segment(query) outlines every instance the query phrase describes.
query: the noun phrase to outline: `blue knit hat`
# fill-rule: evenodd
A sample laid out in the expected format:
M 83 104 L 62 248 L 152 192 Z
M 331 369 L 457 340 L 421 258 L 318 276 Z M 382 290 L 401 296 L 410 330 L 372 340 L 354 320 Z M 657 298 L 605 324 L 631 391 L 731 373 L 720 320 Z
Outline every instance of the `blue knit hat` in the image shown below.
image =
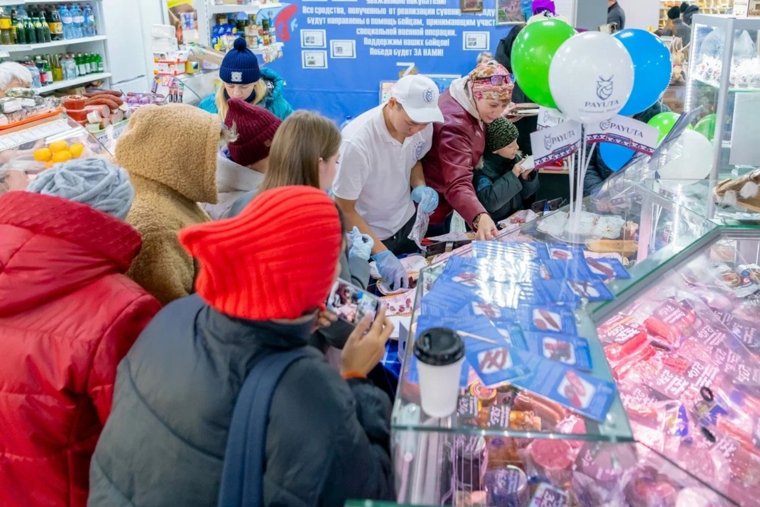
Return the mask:
M 134 197 L 134 190 L 125 170 L 103 159 L 91 158 L 71 161 L 57 165 L 50 169 L 42 172 L 28 185 L 27 191 L 42 194 L 56 196 L 85 204 L 123 220 L 129 211 Z
M 247 85 L 257 82 L 261 77 L 257 56 L 247 48 L 246 40 L 242 37 L 238 37 L 234 43 L 234 47 L 227 53 L 222 62 L 219 72 L 220 79 L 225 83 L 230 84 Z

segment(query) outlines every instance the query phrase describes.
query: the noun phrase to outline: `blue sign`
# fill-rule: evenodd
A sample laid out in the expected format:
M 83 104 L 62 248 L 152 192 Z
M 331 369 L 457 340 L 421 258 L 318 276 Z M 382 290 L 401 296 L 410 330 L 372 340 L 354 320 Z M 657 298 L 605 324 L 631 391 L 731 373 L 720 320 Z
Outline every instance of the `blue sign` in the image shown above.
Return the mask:
M 393 82 L 412 67 L 419 73 L 432 76 L 444 90 L 453 78 L 466 74 L 476 65 L 478 55 L 485 50 L 494 53 L 500 39 L 508 34 L 511 25 L 496 26 L 496 0 L 486 0 L 481 12 L 461 12 L 459 8 L 478 9 L 484 0 L 299 0 L 285 4 L 273 14 L 278 40 L 284 43 L 282 58 L 270 64 L 287 82 L 286 97 L 294 107 L 316 110 L 341 123 L 349 116 L 354 117 L 381 103 L 382 82 Z M 520 9 L 525 0 L 498 0 L 501 8 L 506 4 Z

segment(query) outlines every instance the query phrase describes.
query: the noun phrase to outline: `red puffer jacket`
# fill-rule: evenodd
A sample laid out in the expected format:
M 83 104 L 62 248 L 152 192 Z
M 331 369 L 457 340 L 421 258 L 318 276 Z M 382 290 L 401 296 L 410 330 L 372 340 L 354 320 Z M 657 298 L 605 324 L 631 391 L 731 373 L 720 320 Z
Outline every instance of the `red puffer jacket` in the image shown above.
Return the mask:
M 11 192 L 0 196 L 0 506 L 84 506 L 87 500 L 90 459 L 111 407 L 116 368 L 139 334 L 160 308 L 158 301 L 124 275 L 141 245 L 140 236 L 131 226 L 88 206 L 59 198 L 25 192 Z

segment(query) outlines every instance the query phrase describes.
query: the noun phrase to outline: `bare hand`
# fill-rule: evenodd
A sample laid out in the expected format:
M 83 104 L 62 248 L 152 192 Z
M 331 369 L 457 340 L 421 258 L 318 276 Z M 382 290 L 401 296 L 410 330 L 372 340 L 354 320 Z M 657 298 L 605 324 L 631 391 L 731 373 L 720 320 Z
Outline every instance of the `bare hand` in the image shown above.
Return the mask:
M 332 324 L 336 322 L 338 319 L 337 315 L 329 311 L 325 310 L 319 313 L 317 320 L 315 324 L 315 331 L 317 330 L 329 328 Z
M 516 164 L 513 166 L 512 173 L 517 177 L 521 176 L 523 169 L 522 164 Z
M 492 219 L 489 214 L 486 213 L 481 215 L 478 221 L 478 228 L 476 238 L 478 240 L 493 240 L 498 232 L 497 226 Z
M 9 191 L 20 190 L 26 190 L 30 180 L 26 173 L 22 171 L 13 169 L 8 171 L 5 176 L 5 185 L 7 185 Z
M 367 316 L 359 323 L 349 337 L 343 349 L 342 356 L 341 374 L 358 373 L 366 376 L 381 360 L 385 352 L 385 345 L 394 330 L 394 326 L 386 316 L 385 307 L 382 307 L 372 324 Z

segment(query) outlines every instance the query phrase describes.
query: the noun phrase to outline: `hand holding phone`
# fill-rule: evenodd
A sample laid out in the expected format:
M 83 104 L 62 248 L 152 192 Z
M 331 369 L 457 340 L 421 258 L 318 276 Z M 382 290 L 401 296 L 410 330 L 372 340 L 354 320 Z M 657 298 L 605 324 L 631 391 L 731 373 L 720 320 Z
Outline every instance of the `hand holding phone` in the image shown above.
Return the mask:
M 327 310 L 336 315 L 338 319 L 354 327 L 366 316 L 373 321 L 379 310 L 380 302 L 376 297 L 364 290 L 343 280 L 338 279 L 331 292 L 327 302 Z
M 379 363 L 385 352 L 385 346 L 395 327 L 385 315 L 385 308 L 381 307 L 373 320 L 366 316 L 360 321 L 349 337 L 343 349 L 341 357 L 341 374 L 359 374 L 365 376 Z

